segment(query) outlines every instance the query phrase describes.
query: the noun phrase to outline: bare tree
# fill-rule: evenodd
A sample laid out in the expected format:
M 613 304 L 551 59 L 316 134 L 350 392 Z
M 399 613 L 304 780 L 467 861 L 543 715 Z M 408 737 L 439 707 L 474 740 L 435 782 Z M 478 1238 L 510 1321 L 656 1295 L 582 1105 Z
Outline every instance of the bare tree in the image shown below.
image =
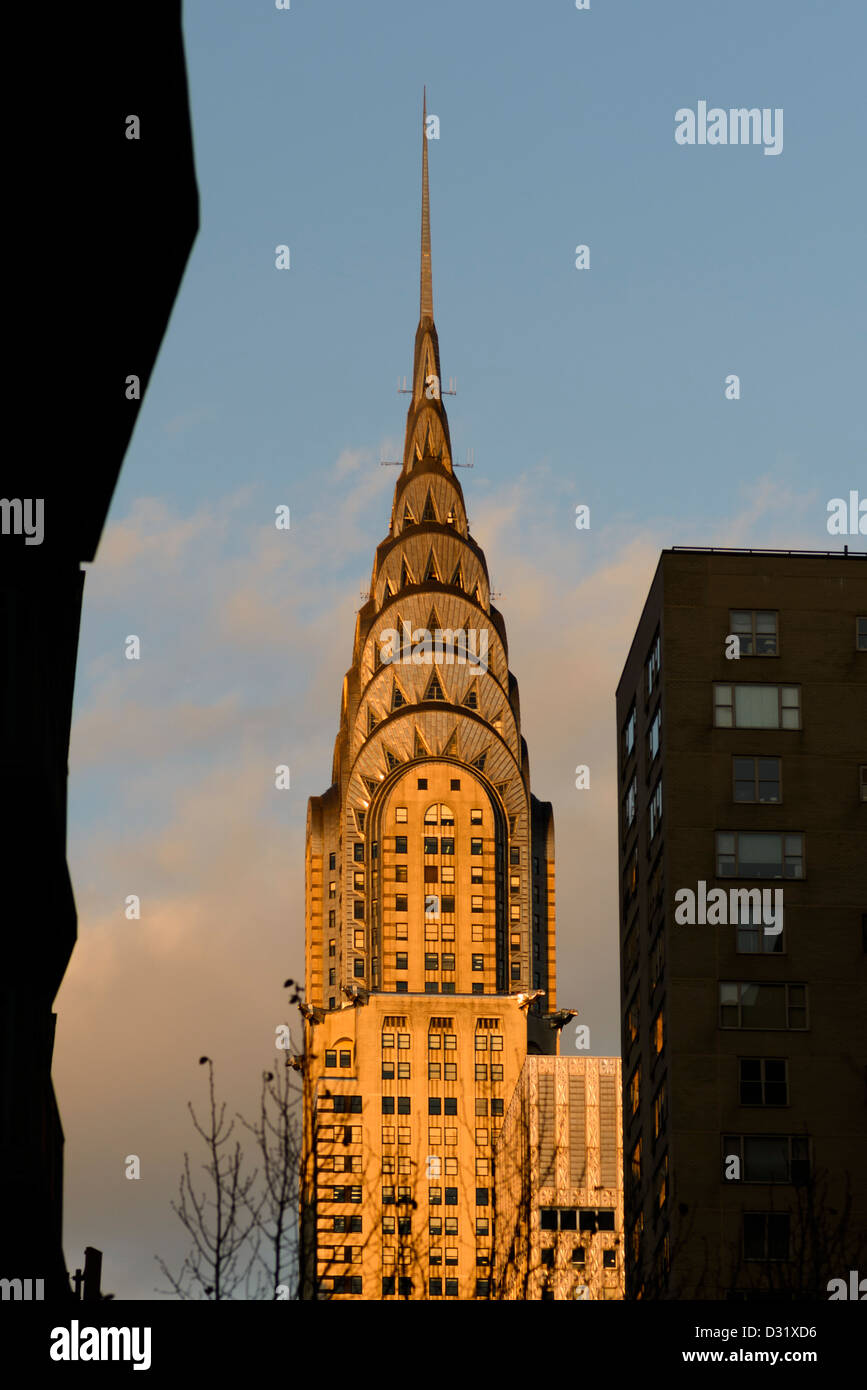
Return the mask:
M 191 1103 L 187 1104 L 196 1130 L 206 1145 L 208 1160 L 202 1165 L 208 1182 L 198 1193 L 192 1176 L 189 1152 L 184 1154 L 184 1170 L 179 1183 L 179 1200 L 170 1204 L 192 1240 L 179 1274 L 174 1276 L 160 1257 L 155 1257 L 174 1294 L 182 1300 L 230 1300 L 243 1288 L 247 1292 L 258 1254 L 259 1218 L 263 1198 L 255 1196 L 256 1172 L 244 1175 L 244 1154 L 238 1139 L 231 1148 L 234 1119 L 226 1123 L 226 1104 L 215 1101 L 214 1063 L 206 1056 L 199 1059 L 209 1070 L 209 1112 L 207 1121 L 201 1125 Z
M 259 1114 L 252 1124 L 239 1115 L 243 1125 L 255 1139 L 260 1161 L 261 1184 L 248 1198 L 247 1206 L 260 1239 L 257 1255 L 258 1275 L 251 1297 L 270 1299 L 296 1297 L 298 1292 L 299 1256 L 298 1203 L 302 1152 L 301 1123 L 301 1087 L 293 1057 L 285 1056 L 282 1063 L 275 1062 L 275 1071 L 263 1072 Z

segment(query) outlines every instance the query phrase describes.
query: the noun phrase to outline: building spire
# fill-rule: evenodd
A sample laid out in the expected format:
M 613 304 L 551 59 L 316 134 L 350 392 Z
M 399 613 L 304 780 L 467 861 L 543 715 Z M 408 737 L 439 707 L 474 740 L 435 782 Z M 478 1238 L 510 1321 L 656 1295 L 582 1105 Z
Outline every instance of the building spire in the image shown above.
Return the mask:
M 432 278 L 431 257 L 429 195 L 428 154 L 426 128 L 426 86 L 423 95 L 423 116 L 422 137 L 423 145 L 422 168 L 421 260 L 420 287 L 420 318 L 433 320 Z

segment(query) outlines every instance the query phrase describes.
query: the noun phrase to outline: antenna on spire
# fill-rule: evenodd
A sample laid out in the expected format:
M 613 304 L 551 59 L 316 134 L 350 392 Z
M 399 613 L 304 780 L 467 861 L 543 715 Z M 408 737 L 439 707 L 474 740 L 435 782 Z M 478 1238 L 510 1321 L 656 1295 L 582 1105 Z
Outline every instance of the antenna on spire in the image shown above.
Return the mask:
M 431 251 L 427 136 L 426 85 L 423 94 L 423 121 L 422 134 L 423 144 L 422 179 L 421 257 L 420 280 L 420 317 L 433 320 Z

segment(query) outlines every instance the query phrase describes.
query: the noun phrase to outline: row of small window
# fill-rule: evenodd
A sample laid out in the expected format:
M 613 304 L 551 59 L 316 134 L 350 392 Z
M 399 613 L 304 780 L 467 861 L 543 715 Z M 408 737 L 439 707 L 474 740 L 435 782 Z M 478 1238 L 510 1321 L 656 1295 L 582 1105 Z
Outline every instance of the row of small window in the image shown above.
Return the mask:
M 381 1189 L 382 1206 L 412 1204 L 414 1200 L 411 1187 L 397 1187 L 388 1184 Z M 428 1202 L 430 1206 L 440 1205 L 457 1206 L 459 1188 L 448 1186 L 444 1188 L 431 1186 L 428 1190 Z M 489 1187 L 475 1187 L 475 1205 L 480 1206 L 487 1206 L 491 1204 Z
M 610 1231 L 615 1230 L 615 1209 L 556 1208 L 544 1207 L 540 1211 L 540 1229 L 544 1231 L 572 1231 L 579 1230 L 583 1232 Z
M 391 1276 L 382 1277 L 381 1288 L 383 1297 L 398 1295 L 407 1298 L 411 1297 L 416 1286 L 412 1278 Z M 459 1280 L 455 1278 L 430 1278 L 427 1285 L 429 1298 L 448 1297 L 459 1298 Z M 490 1280 L 485 1278 L 475 1280 L 475 1297 L 488 1297 L 490 1292 Z
M 326 1049 L 325 1056 L 325 1068 L 330 1070 L 338 1067 L 338 1058 L 340 1068 L 351 1068 L 352 1062 L 351 1050 L 342 1050 Z
M 661 710 L 657 708 L 647 732 L 647 767 L 651 767 L 659 753 L 661 746 Z M 635 746 L 636 720 L 636 713 L 634 703 L 623 730 L 623 764 L 624 768 Z
M 456 990 L 454 981 L 425 981 L 423 992 L 428 995 L 442 994 L 447 995 L 454 995 Z M 409 993 L 408 981 L 399 979 L 394 982 L 392 990 L 396 993 Z M 483 982 L 474 982 L 471 986 L 471 994 L 480 995 L 485 993 L 485 987 Z M 495 992 L 492 986 L 490 993 Z
M 455 971 L 455 955 L 451 953 L 442 953 L 441 962 L 439 954 L 426 952 L 424 956 L 424 968 L 426 972 L 439 970 L 450 971 Z M 408 962 L 408 952 L 397 952 L 394 957 L 395 961 L 394 969 L 398 971 L 405 971 L 409 969 Z M 471 954 L 471 969 L 475 972 L 480 972 L 486 969 L 485 959 L 482 953 Z
M 503 1051 L 503 1036 L 496 1032 L 477 1031 L 474 1036 L 474 1051 L 487 1051 L 490 1045 L 490 1051 Z M 428 1051 L 457 1050 L 457 1035 L 453 1033 L 429 1032 L 427 1036 Z M 411 1046 L 411 1033 L 402 1033 L 382 1032 L 381 1037 L 381 1047 L 383 1051 L 394 1049 L 396 1040 L 398 1050 L 409 1050 Z
M 423 836 L 423 852 L 425 856 L 453 856 L 455 852 L 455 841 L 453 836 Z M 408 855 L 408 835 L 396 835 L 394 839 L 394 852 L 398 855 Z M 481 856 L 484 852 L 484 839 L 473 837 L 470 840 L 470 855 Z
M 429 1062 L 427 1075 L 429 1080 L 440 1079 L 454 1081 L 458 1080 L 456 1063 Z M 411 1070 L 410 1063 L 397 1063 L 395 1073 L 395 1063 L 383 1060 L 381 1072 L 382 1080 L 411 1079 Z M 500 1082 L 504 1079 L 504 1070 L 502 1065 L 492 1064 L 489 1071 L 488 1066 L 476 1064 L 474 1070 L 474 1080 Z
M 453 810 L 448 805 L 435 803 L 426 809 L 422 822 L 426 825 L 454 826 L 455 818 Z M 396 806 L 394 810 L 394 823 L 399 824 L 408 822 L 408 808 L 404 806 Z M 483 808 L 470 808 L 470 824 L 479 824 L 483 822 Z M 460 790 L 460 779 L 453 779 L 451 783 L 451 790 Z

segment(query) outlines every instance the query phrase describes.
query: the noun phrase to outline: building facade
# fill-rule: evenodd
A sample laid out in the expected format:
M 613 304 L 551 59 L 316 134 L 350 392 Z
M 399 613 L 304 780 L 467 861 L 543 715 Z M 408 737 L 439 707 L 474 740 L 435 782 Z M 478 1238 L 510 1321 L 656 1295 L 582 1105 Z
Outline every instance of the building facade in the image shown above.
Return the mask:
M 867 927 L 867 555 L 683 550 L 663 552 L 617 691 L 620 797 L 621 992 L 628 1297 L 827 1297 L 826 1282 L 864 1264 L 867 1223 L 867 1127 L 865 1123 Z
M 580 1301 L 623 1299 L 624 1293 L 621 1078 L 621 1058 L 531 1056 L 526 1059 L 494 1153 L 496 1174 L 494 1282 L 496 1297 L 509 1300 Z
M 388 534 L 376 550 L 368 599 L 357 615 L 352 664 L 344 681 L 331 787 L 309 802 L 306 847 L 305 1090 L 305 1154 L 302 1187 L 303 1296 L 309 1298 L 486 1298 L 491 1292 L 493 1152 L 507 1105 L 528 1052 L 557 1051 L 554 940 L 554 854 L 552 808 L 533 797 L 516 680 L 510 672 L 504 620 L 492 603 L 486 560 L 469 529 L 462 490 L 454 471 L 433 314 L 427 148 L 423 133 L 420 306 L 403 460 L 396 485 Z

